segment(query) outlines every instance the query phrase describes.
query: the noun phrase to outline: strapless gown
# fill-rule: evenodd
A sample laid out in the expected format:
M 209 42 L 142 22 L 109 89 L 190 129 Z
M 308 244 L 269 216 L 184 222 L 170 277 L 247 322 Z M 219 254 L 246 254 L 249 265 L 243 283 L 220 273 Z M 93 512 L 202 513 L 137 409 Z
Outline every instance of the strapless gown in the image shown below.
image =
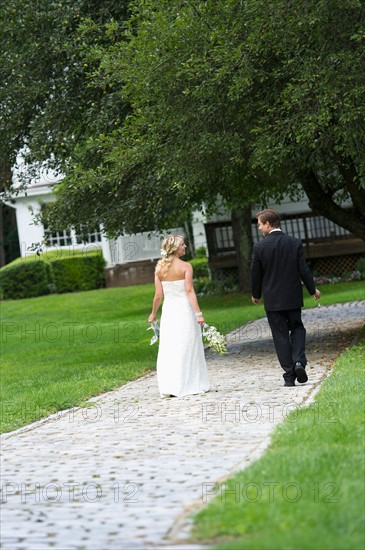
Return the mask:
M 209 391 L 209 381 L 200 327 L 197 321 L 187 295 L 184 280 L 162 282 L 164 298 L 160 323 L 160 336 L 157 363 L 157 378 L 160 395 L 165 396 L 171 395 L 180 397 Z

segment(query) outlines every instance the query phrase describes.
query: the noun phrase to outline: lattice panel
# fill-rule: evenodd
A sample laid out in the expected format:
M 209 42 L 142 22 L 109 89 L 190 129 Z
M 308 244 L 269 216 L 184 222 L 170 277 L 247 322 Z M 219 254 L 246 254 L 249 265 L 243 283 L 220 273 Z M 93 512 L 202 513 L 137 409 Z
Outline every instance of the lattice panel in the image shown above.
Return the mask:
M 317 259 L 311 262 L 311 269 L 317 276 L 330 274 L 342 277 L 343 273 L 355 270 L 357 261 L 363 255 L 359 254 L 355 254 L 351 255 L 341 256 L 322 258 Z
M 231 267 L 229 268 L 215 269 L 213 275 L 213 280 L 221 282 L 224 286 L 231 287 L 238 284 L 239 279 L 238 274 L 238 267 Z
M 350 272 L 356 269 L 356 263 L 364 254 L 351 254 L 353 255 L 348 255 L 332 257 L 313 259 L 307 262 L 311 271 L 315 276 L 330 275 L 341 276 L 346 272 Z M 231 287 L 236 284 L 238 285 L 239 278 L 238 277 L 238 268 L 236 267 L 229 268 L 213 269 L 212 276 L 213 280 L 221 282 L 224 286 Z

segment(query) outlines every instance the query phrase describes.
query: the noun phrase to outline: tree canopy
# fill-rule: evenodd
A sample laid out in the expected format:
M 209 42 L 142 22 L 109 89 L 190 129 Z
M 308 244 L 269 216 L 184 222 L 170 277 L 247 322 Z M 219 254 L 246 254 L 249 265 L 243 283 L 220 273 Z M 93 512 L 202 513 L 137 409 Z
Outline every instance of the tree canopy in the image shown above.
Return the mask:
M 37 25 L 30 21 L 31 4 L 12 0 L 1 10 L 10 16 L 1 20 L 1 27 L 11 31 L 1 48 L 1 58 L 6 60 L 0 91 L 6 114 L 1 120 L 6 143 L 1 154 L 11 156 L 24 143 L 28 144 L 34 159 L 52 159 L 66 175 L 48 220 L 58 226 L 62 222 L 91 228 L 101 223 L 110 234 L 123 230 L 131 232 L 172 224 L 177 215 L 203 203 L 211 210 L 215 208 L 217 195 L 233 210 L 248 204 L 278 200 L 288 193 L 295 197 L 302 188 L 306 191 L 312 208 L 365 240 L 365 150 L 364 146 L 365 68 L 364 3 L 357 0 L 134 0 L 127 9 L 117 1 L 97 2 L 38 2 Z M 51 12 L 46 6 L 62 6 L 62 17 Z M 19 67 L 20 79 L 8 77 L 11 68 Z M 48 47 L 39 39 L 45 27 L 49 37 Z M 352 199 L 344 209 L 342 201 Z
M 113 82 L 100 84 L 93 76 L 95 67 L 90 61 L 90 54 L 99 48 L 121 41 L 120 30 L 128 16 L 128 1 L 103 0 L 65 0 L 59 1 L 39 0 L 35 1 L 9 0 L 0 5 L 0 27 L 2 39 L 0 43 L 0 157 L 2 165 L 15 165 L 19 150 L 23 152 L 30 164 L 37 161 L 66 173 L 70 160 L 81 154 L 89 166 L 98 164 L 90 150 L 87 156 L 83 146 L 100 131 L 111 131 L 121 123 L 128 107 L 123 103 Z

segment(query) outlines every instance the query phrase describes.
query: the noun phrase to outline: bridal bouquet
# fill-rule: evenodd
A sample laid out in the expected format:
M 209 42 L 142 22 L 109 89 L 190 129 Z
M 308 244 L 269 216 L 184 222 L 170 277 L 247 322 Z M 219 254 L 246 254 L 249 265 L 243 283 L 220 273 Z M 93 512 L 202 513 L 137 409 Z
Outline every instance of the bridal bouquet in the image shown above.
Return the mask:
M 216 327 L 207 325 L 206 323 L 203 327 L 202 332 L 203 339 L 209 346 L 213 351 L 223 355 L 227 354 L 227 345 L 225 336 L 220 333 L 216 328 Z
M 159 338 L 159 334 L 160 330 L 158 321 L 154 321 L 156 322 L 150 323 L 150 327 L 149 327 L 145 330 L 153 330 L 154 334 L 155 335 L 151 338 L 150 345 L 151 345 L 155 344 Z

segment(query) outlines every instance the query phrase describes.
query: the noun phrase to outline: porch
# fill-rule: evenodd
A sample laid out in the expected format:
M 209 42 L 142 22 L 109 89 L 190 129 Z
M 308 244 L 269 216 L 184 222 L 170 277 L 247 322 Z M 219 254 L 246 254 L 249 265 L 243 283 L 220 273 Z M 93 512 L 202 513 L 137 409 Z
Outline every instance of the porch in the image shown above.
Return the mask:
M 310 213 L 299 214 L 282 216 L 281 229 L 286 233 L 301 239 L 303 244 L 305 257 L 312 270 L 319 274 L 331 273 L 335 275 L 340 275 L 344 272 L 353 270 L 358 259 L 365 254 L 365 242 L 348 231 L 323 216 L 317 216 Z M 234 244 L 232 226 L 231 221 L 220 221 L 205 224 L 210 268 L 215 275 L 219 277 L 225 272 L 233 275 L 237 270 L 237 262 Z M 256 217 L 252 222 L 252 237 L 255 244 L 261 237 L 258 230 Z

